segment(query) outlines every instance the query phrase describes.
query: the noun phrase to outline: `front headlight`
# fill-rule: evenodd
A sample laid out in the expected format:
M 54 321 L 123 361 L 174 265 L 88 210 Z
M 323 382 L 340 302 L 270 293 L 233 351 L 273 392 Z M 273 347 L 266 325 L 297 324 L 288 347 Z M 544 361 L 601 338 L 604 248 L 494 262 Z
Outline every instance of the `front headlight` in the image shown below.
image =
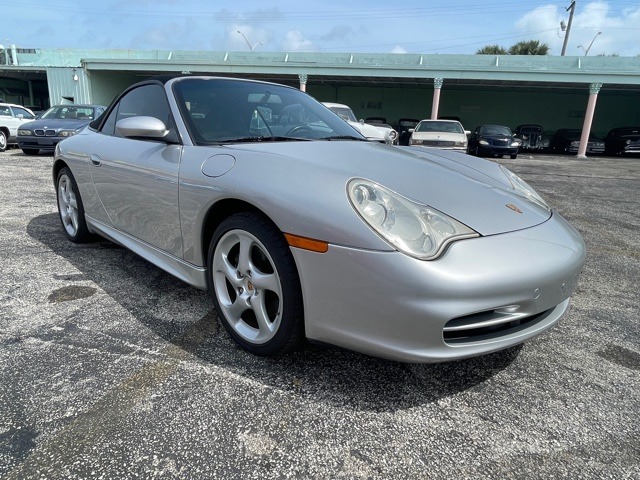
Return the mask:
M 519 147 L 521 144 L 521 142 L 517 140 L 511 142 L 510 146 L 515 147 Z
M 482 145 L 489 145 L 489 142 L 486 140 L 481 139 L 478 143 Z
M 431 260 L 437 258 L 443 251 L 448 244 L 455 240 L 480 236 L 479 234 L 465 225 L 435 209 L 412 201 L 372 181 L 361 179 L 352 179 L 347 186 L 349 200 L 356 211 L 367 224 L 385 240 L 402 253 L 421 260 Z
M 454 145 L 456 147 L 462 147 L 466 148 L 467 146 L 467 142 L 465 141 L 461 141 L 463 142 L 455 142 Z
M 20 129 L 19 131 L 18 129 L 18 135 L 21 136 L 32 136 L 33 134 L 31 130 L 24 129 Z
M 59 130 L 58 136 L 65 137 L 73 136 L 73 135 L 77 133 L 77 130 L 61 130 L 60 132 Z
M 510 182 L 513 188 L 517 194 L 524 197 L 530 201 L 548 210 L 551 208 L 548 205 L 536 191 L 517 175 L 501 165 L 499 165 Z

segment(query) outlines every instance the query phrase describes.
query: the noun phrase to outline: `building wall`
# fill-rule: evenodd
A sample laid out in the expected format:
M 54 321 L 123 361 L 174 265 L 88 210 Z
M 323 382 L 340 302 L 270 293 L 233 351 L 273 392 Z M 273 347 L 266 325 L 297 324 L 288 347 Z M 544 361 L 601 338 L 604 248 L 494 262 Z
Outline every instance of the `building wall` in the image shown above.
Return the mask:
M 518 125 L 527 123 L 540 124 L 550 133 L 560 128 L 582 128 L 589 92 L 589 84 L 585 85 L 583 90 L 554 91 L 501 89 L 448 87 L 444 85 L 441 92 L 439 117 L 459 117 L 465 128 L 470 130 L 481 124 L 501 124 L 514 128 Z M 390 124 L 395 124 L 402 117 L 421 119 L 430 118 L 433 95 L 433 88 L 346 87 L 315 86 L 310 84 L 306 90 L 318 100 L 347 104 L 352 108 L 357 118 L 375 117 L 385 117 Z M 640 124 L 640 90 L 626 93 L 601 91 L 598 100 L 592 130 L 595 134 L 604 136 L 610 129 L 619 126 Z

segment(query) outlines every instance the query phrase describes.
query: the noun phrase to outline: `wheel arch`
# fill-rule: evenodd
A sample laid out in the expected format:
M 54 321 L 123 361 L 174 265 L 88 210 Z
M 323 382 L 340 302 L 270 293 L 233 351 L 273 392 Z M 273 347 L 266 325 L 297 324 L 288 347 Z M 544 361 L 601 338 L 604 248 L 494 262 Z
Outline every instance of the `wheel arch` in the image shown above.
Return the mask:
M 209 207 L 204 217 L 204 221 L 201 231 L 201 243 L 200 247 L 202 256 L 201 260 L 203 265 L 207 263 L 207 254 L 211 240 L 216 229 L 224 220 L 237 213 L 244 212 L 255 212 L 261 214 L 273 224 L 278 230 L 282 231 L 278 226 L 264 211 L 252 204 L 243 200 L 232 198 L 226 198 L 218 201 Z
M 66 162 L 64 160 L 58 159 L 54 161 L 54 163 L 52 167 L 52 176 L 53 184 L 56 185 L 58 175 L 61 169 L 65 167 L 70 169 Z

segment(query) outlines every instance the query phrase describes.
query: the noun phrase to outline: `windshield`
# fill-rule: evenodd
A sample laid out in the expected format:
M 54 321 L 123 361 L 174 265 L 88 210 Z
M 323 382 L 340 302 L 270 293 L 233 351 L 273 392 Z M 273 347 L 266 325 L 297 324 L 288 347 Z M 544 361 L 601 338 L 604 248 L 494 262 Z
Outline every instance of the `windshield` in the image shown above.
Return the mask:
M 485 135 L 499 135 L 510 136 L 512 135 L 511 131 L 508 127 L 495 125 L 489 125 L 481 127 L 480 134 Z
M 186 78 L 175 82 L 173 89 L 179 108 L 195 144 L 230 143 L 244 141 L 259 141 L 345 139 L 365 140 L 362 136 L 352 127 L 312 98 L 297 89 L 266 83 L 215 78 Z
M 46 111 L 40 118 L 45 119 L 73 119 L 94 120 L 94 109 L 90 107 L 85 107 L 70 105 L 66 105 L 62 106 L 55 106 Z
M 436 132 L 457 133 L 464 134 L 464 130 L 460 124 L 456 122 L 432 121 L 422 121 L 416 128 L 415 132 Z

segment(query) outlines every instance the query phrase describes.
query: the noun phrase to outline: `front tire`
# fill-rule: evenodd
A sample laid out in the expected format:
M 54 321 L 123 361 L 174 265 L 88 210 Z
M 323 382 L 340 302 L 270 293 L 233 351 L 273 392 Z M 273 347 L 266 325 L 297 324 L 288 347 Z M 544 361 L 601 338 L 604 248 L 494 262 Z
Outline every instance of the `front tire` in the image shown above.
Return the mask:
M 211 241 L 208 254 L 208 286 L 221 322 L 232 338 L 244 349 L 257 355 L 266 356 L 281 354 L 295 349 L 302 341 L 304 337 L 302 296 L 300 282 L 293 256 L 283 235 L 269 219 L 255 212 L 242 212 L 229 217 L 218 226 Z
M 7 140 L 7 136 L 5 132 L 1 130 L 0 131 L 0 152 L 4 152 L 7 148 L 7 144 L 8 144 Z
M 78 243 L 85 243 L 90 239 L 91 235 L 86 225 L 84 209 L 82 201 L 77 184 L 70 170 L 66 167 L 59 171 L 56 182 L 56 191 L 59 216 L 62 224 L 64 233 L 71 242 Z

